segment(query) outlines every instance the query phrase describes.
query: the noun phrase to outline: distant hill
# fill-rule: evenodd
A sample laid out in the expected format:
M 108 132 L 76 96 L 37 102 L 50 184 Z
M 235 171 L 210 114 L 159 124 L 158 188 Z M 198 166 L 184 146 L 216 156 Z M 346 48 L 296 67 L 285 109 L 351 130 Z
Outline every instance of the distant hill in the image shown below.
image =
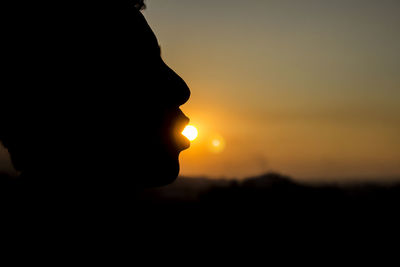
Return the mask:
M 349 185 L 337 185 L 331 184 L 319 185 L 303 184 L 296 181 L 290 177 L 276 173 L 268 173 L 247 178 L 242 180 L 230 179 L 212 179 L 205 177 L 189 178 L 191 177 L 179 177 L 175 182 L 170 185 L 162 187 L 142 190 L 137 197 L 145 203 L 164 204 L 162 205 L 175 204 L 180 204 L 217 205 L 223 203 L 226 205 L 240 205 L 250 207 L 274 205 L 289 207 L 300 206 L 305 205 L 310 207 L 323 205 L 332 206 L 351 204 L 376 206 L 383 205 L 390 206 L 400 202 L 400 184 L 387 184 L 356 183 Z M 16 178 L 4 173 L 0 173 L 0 185 L 7 185 L 8 181 Z
M 368 202 L 375 201 L 375 203 L 400 200 L 400 184 L 379 184 L 363 183 L 344 185 L 327 184 L 323 185 L 313 185 L 300 183 L 287 176 L 276 173 L 267 173 L 259 176 L 250 177 L 242 180 L 228 179 L 221 179 L 197 178 L 181 177 L 172 184 L 164 187 L 145 190 L 143 196 L 146 200 L 158 203 L 212 203 L 216 204 L 221 202 L 240 203 L 254 206 L 266 203 L 278 202 L 282 205 L 288 206 L 302 203 L 309 205 L 324 204 L 333 206 L 338 203 L 361 202 Z

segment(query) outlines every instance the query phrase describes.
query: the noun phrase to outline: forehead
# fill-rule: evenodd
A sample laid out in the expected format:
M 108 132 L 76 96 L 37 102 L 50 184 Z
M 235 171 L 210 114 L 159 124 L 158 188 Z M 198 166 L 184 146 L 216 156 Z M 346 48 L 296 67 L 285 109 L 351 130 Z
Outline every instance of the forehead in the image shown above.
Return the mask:
M 143 48 L 157 48 L 158 50 L 158 42 L 156 37 L 154 33 L 148 24 L 145 18 L 141 12 L 137 11 L 136 10 L 133 14 L 132 18 L 134 18 L 130 21 L 128 21 L 126 26 L 131 26 L 133 30 L 134 44 L 132 45 L 136 46 L 139 46 Z M 129 33 L 129 28 L 128 31 Z

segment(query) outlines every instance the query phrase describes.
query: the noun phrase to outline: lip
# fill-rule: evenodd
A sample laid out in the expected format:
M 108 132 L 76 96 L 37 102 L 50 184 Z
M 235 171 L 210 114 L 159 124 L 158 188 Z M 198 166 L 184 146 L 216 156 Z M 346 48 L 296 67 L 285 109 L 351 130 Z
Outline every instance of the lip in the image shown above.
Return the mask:
M 176 129 L 177 129 L 175 132 L 176 138 L 176 143 L 178 147 L 181 151 L 189 148 L 191 143 L 190 144 L 190 140 L 183 135 L 182 132 L 189 123 L 190 120 L 189 119 L 185 117 L 185 119 L 180 123 L 178 123 Z
M 167 112 L 164 113 L 165 117 L 162 129 L 159 133 L 161 134 L 161 139 L 163 140 L 164 144 L 169 151 L 174 153 L 178 153 L 190 147 L 190 141 L 186 137 L 182 135 L 183 130 L 189 123 L 189 118 L 179 109 L 171 109 Z
M 171 133 L 172 133 L 172 136 L 173 142 L 176 148 L 180 151 L 182 151 L 190 147 L 190 141 L 184 136 L 183 136 L 182 132 L 187 125 L 188 125 L 190 121 L 179 109 L 179 114 L 174 121 Z
M 178 148 L 181 152 L 182 151 L 189 148 L 191 144 L 189 139 L 188 139 L 180 133 L 179 134 L 180 136 L 179 137 L 176 143 L 177 143 Z

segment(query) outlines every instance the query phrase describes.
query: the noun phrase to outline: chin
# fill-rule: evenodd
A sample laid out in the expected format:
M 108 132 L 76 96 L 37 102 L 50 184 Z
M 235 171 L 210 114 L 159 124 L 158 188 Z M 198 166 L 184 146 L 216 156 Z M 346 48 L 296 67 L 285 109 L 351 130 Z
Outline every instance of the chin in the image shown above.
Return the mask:
M 141 185 L 145 187 L 158 187 L 168 185 L 174 182 L 177 178 L 179 174 L 180 168 L 178 156 L 176 157 L 170 157 L 154 162 L 149 163 L 147 167 L 143 172 L 141 179 Z

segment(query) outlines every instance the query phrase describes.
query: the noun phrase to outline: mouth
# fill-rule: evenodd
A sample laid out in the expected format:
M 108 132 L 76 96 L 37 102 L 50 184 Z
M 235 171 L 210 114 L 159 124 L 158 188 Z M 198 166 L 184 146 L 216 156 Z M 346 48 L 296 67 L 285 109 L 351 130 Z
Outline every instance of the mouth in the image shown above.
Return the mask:
M 185 116 L 183 112 L 179 108 L 175 108 L 164 111 L 164 118 L 157 133 L 159 139 L 162 143 L 162 145 L 169 153 L 173 153 L 174 157 L 182 151 L 190 147 L 190 140 L 181 134 L 185 128 L 189 123 L 189 118 Z
M 190 146 L 190 140 L 182 134 L 182 133 L 185 128 L 189 123 L 190 120 L 186 117 L 185 117 L 177 120 L 173 131 L 173 136 L 174 142 L 179 151 L 182 151 L 189 148 Z

